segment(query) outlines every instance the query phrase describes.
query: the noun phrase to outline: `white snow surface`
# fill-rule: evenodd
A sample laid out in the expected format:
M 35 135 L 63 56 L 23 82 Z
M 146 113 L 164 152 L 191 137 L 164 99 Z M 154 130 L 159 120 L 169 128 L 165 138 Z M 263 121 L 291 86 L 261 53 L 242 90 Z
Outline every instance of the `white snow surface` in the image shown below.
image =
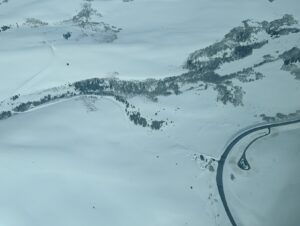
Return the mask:
M 2 135 L 0 139 L 0 176 L 2 181 L 0 191 L 0 225 L 42 225 L 73 226 L 90 225 L 198 225 L 214 225 L 218 207 L 214 202 L 210 203 L 208 198 L 210 193 L 215 192 L 213 187 L 214 173 L 203 170 L 193 158 L 193 151 L 181 146 L 162 133 L 155 133 L 136 126 L 129 122 L 118 104 L 106 98 L 102 98 L 92 101 L 88 98 L 77 98 L 66 102 L 53 105 L 14 117 L 0 124 L 0 130 Z M 93 110 L 85 107 L 87 103 L 93 106 Z
M 134 125 L 125 114 L 124 106 L 110 98 L 84 96 L 65 99 L 35 108 L 0 122 L 0 225 L 15 226 L 80 226 L 84 225 L 135 226 L 230 225 L 217 192 L 215 174 L 195 160 L 195 156 L 203 155 L 209 158 L 219 159 L 228 141 L 236 132 L 261 121 L 258 115 L 264 113 L 272 116 L 279 112 L 288 114 L 300 109 L 300 81 L 288 72 L 280 70 L 283 61 L 276 61 L 254 69 L 266 75 L 264 79 L 249 83 L 234 82 L 245 89 L 244 106 L 237 107 L 216 102 L 217 94 L 209 85 L 207 90 L 196 88 L 179 95 L 161 96 L 154 102 L 142 96 L 128 98 L 146 118 L 165 120 L 170 123 L 158 131 Z M 266 0 L 137 0 L 126 2 L 119 0 L 96 0 L 89 2 L 102 16 L 95 20 L 121 29 L 115 40 L 112 33 L 82 29 L 64 22 L 78 13 L 86 0 L 10 0 L 0 6 L 0 26 L 12 25 L 12 29 L 0 33 L 0 106 L 1 110 L 11 110 L 20 103 L 39 99 L 49 94 L 59 94 L 70 89 L 67 84 L 80 80 L 95 77 L 101 78 L 114 77 L 124 80 L 140 80 L 179 75 L 186 71 L 182 66 L 190 53 L 219 41 L 232 28 L 241 25 L 241 21 L 248 19 L 257 21 L 278 19 L 285 14 L 291 14 L 300 22 L 300 5 L 298 0 L 276 0 L 272 3 Z M 253 55 L 244 59 L 223 65 L 218 71 L 221 75 L 239 70 L 260 62 L 265 53 L 275 53 L 300 45 L 299 34 L 292 34 L 286 37 L 275 39 L 259 50 L 254 50 Z M 33 28 L 23 25 L 27 18 L 37 18 L 49 25 Z M 253 216 L 252 220 L 259 225 L 274 225 Z M 73 36 L 68 40 L 63 39 L 63 34 L 70 30 Z M 9 97 L 20 93 L 21 97 L 12 103 Z M 279 213 L 266 207 L 267 213 Z M 238 213 L 241 221 L 249 219 Z M 261 161 L 269 158 L 264 155 Z

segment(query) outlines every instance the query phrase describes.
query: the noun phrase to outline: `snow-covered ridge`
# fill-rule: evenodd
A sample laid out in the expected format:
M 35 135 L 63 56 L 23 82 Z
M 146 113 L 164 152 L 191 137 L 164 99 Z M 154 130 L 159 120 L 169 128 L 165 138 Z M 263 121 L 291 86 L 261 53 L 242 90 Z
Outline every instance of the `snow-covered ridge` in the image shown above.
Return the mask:
M 298 118 L 300 114 L 299 59 L 299 37 L 300 6 L 297 0 L 276 1 L 271 4 L 266 0 L 132 0 L 10 0 L 0 6 L 0 63 L 2 81 L 0 87 L 0 167 L 2 185 L 0 189 L 0 225 L 31 226 L 80 226 L 84 225 L 135 226 L 231 225 L 225 212 L 217 189 L 216 176 L 219 160 L 233 134 L 253 126 Z M 232 184 L 243 182 L 245 177 L 234 171 L 223 177 Z M 288 143 L 293 143 L 297 150 L 297 134 Z M 254 160 L 247 158 L 253 171 L 255 175 Z M 242 142 L 246 145 L 258 134 Z M 235 206 L 243 212 L 244 203 Z M 249 223 L 245 217 L 245 225 L 268 225 Z M 254 208 L 267 218 L 273 217 Z M 286 154 L 288 147 L 281 146 Z M 273 160 L 267 157 L 259 161 Z M 278 134 L 272 131 L 271 138 Z M 249 186 L 244 191 L 252 192 Z
M 284 35 L 287 35 L 291 33 L 298 33 L 300 30 L 297 22 L 292 15 L 286 15 L 279 19 L 269 22 L 265 21 L 261 22 L 255 22 L 248 20 L 243 21 L 243 26 L 233 28 L 229 33 L 225 35 L 224 39 L 206 48 L 196 51 L 190 55 L 185 66 L 187 68 L 191 70 L 198 70 L 215 69 L 219 68 L 223 64 L 238 60 L 246 57 L 252 54 L 255 49 L 260 49 L 269 42 L 269 39 L 279 38 Z

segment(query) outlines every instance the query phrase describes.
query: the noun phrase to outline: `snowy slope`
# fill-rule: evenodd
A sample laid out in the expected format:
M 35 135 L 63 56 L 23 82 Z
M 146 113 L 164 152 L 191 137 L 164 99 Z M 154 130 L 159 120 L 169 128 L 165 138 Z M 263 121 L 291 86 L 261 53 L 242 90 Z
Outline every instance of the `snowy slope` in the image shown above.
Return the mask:
M 1 56 L 18 67 L 5 63 L 1 65 L 2 71 L 12 72 L 6 82 L 19 80 L 3 86 L 7 91 L 1 91 L 5 97 L 12 94 L 16 91 L 31 92 L 38 89 L 61 85 L 65 83 L 92 77 L 104 77 L 117 75 L 121 78 L 134 78 L 139 79 L 147 77 L 162 77 L 176 75 L 183 71 L 181 68 L 189 53 L 197 49 L 202 48 L 219 40 L 232 28 L 239 25 L 242 20 L 253 19 L 257 21 L 277 19 L 285 14 L 291 14 L 299 20 L 299 5 L 296 0 L 268 2 L 269 1 L 243 1 L 239 3 L 235 1 L 179 0 L 170 1 L 162 0 L 150 1 L 144 0 L 125 2 L 120 0 L 100 1 L 91 1 L 92 8 L 98 11 L 102 16 L 93 20 L 105 23 L 122 29 L 114 43 L 105 43 L 85 38 L 78 41 L 64 39 L 62 35 L 70 30 L 62 22 L 71 18 L 79 12 L 84 1 L 28 1 L 12 0 L 0 6 L 0 25 L 12 25 L 13 29 L 1 34 Z M 23 28 L 27 18 L 34 18 L 49 24 L 40 28 Z M 8 51 L 18 51 L 14 56 L 7 58 Z M 31 50 L 34 46 L 36 56 L 31 57 Z M 23 83 L 28 80 L 32 81 L 23 87 Z M 70 67 L 66 67 L 66 63 L 70 63 Z M 33 81 L 32 76 L 38 74 Z
M 169 140 L 160 133 L 154 133 L 135 126 L 128 121 L 118 104 L 106 98 L 78 98 L 70 101 L 54 105 L 15 117 L 5 121 L 0 125 L 1 137 L 1 168 L 0 173 L 3 186 L 1 186 L 0 225 L 60 225 L 64 226 L 89 225 L 197 225 L 201 222 L 205 225 L 213 225 L 217 207 L 209 202 L 208 196 L 213 190 L 212 185 L 213 181 L 212 172 L 201 168 L 193 158 L 193 152 L 176 145 L 171 145 Z M 87 102 L 90 107 L 86 108 Z
M 0 63 L 1 69 L 0 104 L 0 177 L 3 185 L 0 190 L 0 225 L 73 225 L 230 225 L 217 191 L 216 168 L 226 145 L 237 132 L 257 123 L 300 118 L 300 5 L 297 0 L 276 1 L 258 0 L 249 1 L 221 0 L 95 0 L 91 1 L 75 0 L 60 1 L 56 0 L 10 0 L 0 4 Z M 256 216 L 247 218 L 247 212 L 235 210 L 248 200 L 235 199 L 241 188 L 235 185 L 227 172 L 226 181 L 234 216 L 245 225 L 274 225 L 268 218 L 278 210 L 266 207 L 263 222 Z M 256 134 L 251 134 L 233 154 L 235 158 Z M 272 167 L 259 165 L 270 157 L 265 153 L 257 164 L 264 170 L 268 171 Z M 292 132 L 289 147 L 296 147 L 296 133 Z M 268 154 L 272 149 L 271 141 L 267 144 Z M 271 192 L 267 199 L 273 200 L 275 193 Z M 262 187 L 262 195 L 271 188 Z M 248 179 L 263 180 L 250 175 Z M 281 180 L 280 186 L 285 186 L 285 181 Z M 253 188 L 243 191 L 251 193 Z

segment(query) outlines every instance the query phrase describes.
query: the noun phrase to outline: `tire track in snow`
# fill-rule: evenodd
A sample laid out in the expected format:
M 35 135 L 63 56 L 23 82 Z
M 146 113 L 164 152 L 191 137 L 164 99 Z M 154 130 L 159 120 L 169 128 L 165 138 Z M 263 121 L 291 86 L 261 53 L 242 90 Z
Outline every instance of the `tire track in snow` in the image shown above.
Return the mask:
M 53 45 L 52 44 L 48 44 L 52 58 L 53 59 L 49 60 L 48 64 L 36 73 L 31 76 L 31 77 L 27 79 L 14 91 L 13 91 L 11 96 L 13 96 L 15 94 L 20 93 L 21 90 L 25 88 L 24 87 L 28 86 L 28 84 L 39 77 L 42 73 L 48 69 L 53 62 L 56 56 L 55 49 Z

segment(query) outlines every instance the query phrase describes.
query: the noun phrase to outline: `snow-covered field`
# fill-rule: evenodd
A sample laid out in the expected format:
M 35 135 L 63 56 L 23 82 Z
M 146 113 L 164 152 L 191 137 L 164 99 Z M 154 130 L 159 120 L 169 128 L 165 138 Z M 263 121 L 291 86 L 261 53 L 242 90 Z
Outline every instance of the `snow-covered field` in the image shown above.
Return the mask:
M 201 221 L 208 225 L 214 225 L 216 215 L 220 207 L 215 201 L 209 199 L 211 193 L 214 193 L 214 173 L 204 169 L 193 158 L 193 151 L 172 142 L 162 133 L 156 133 L 134 126 L 129 122 L 118 104 L 106 98 L 93 99 L 87 98 L 79 98 L 47 107 L 17 116 L 7 120 L 0 124 L 1 137 L 0 172 L 1 181 L 0 196 L 0 225 L 55 225 L 60 226 L 105 225 L 198 225 Z
M 298 0 L 240 0 L 90 0 L 10 0 L 0 1 L 0 191 L 0 225 L 25 226 L 58 225 L 65 226 L 94 225 L 129 226 L 138 225 L 204 225 L 230 225 L 217 191 L 216 172 L 218 161 L 230 139 L 240 130 L 264 120 L 277 120 L 300 116 L 300 24 L 300 5 Z M 263 219 L 235 209 L 248 200 L 239 199 L 237 205 L 233 205 L 235 215 L 245 225 L 275 225 L 269 219 L 271 213 L 279 216 L 274 197 L 275 192 L 266 197 L 272 206 L 261 207 L 264 212 Z M 263 171 L 281 172 L 283 168 L 259 164 L 268 160 L 273 148 L 272 141 L 259 148 L 263 156 L 254 159 Z M 297 132 L 280 132 L 275 142 L 288 143 L 292 147 L 298 147 Z M 231 176 L 225 185 L 230 187 L 233 202 L 241 187 L 232 187 Z M 263 186 L 261 196 L 270 190 L 269 186 Z M 256 134 L 252 135 L 242 141 L 245 145 Z M 264 180 L 253 175 L 249 180 Z M 249 155 L 259 155 L 253 150 L 249 150 Z M 282 220 L 290 213 L 283 212 Z M 256 202 L 246 208 L 255 208 Z M 243 188 L 246 193 L 253 190 Z M 241 149 L 233 151 L 239 153 Z

